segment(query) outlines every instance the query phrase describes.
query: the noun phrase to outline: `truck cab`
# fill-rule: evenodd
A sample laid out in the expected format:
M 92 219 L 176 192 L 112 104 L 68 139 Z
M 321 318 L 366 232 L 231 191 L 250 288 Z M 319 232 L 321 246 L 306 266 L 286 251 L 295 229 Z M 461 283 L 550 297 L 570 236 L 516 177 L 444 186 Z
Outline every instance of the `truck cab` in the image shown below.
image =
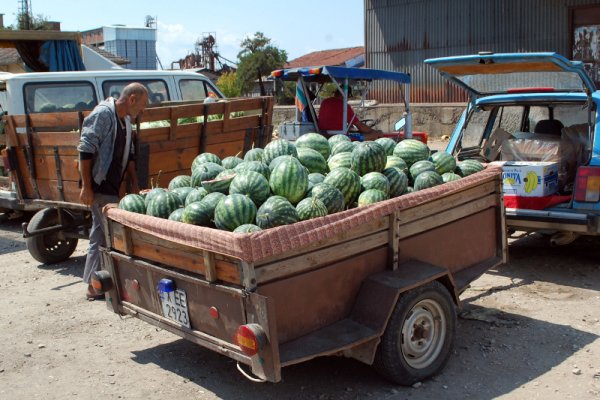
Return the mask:
M 469 101 L 447 145 L 446 152 L 455 155 L 460 159 L 476 158 L 484 162 L 503 164 L 504 172 L 503 181 L 507 226 L 511 231 L 540 232 L 550 235 L 550 242 L 556 245 L 569 243 L 580 235 L 600 235 L 600 143 L 598 139 L 598 107 L 600 95 L 591 79 L 585 72 L 581 62 L 571 61 L 556 53 L 511 53 L 505 54 L 481 53 L 476 55 L 429 59 L 424 62 L 440 71 L 443 77 L 463 88 L 469 94 Z M 517 191 L 515 177 L 508 172 L 508 166 L 518 165 L 523 166 L 551 165 L 556 172 L 552 189 L 533 196 L 532 187 L 546 184 L 545 178 L 540 176 L 526 187 L 530 194 Z

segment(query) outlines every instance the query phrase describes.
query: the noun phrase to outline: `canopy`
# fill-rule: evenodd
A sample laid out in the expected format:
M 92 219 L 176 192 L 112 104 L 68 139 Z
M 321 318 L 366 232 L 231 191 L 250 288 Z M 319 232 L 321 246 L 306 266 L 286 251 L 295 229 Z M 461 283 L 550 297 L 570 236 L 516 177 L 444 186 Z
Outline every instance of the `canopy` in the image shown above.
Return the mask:
M 303 77 L 306 82 L 330 82 L 332 77 L 336 79 L 348 79 L 369 81 L 378 80 L 391 80 L 400 83 L 411 84 L 411 78 L 409 74 L 404 73 L 373 69 L 361 68 L 353 68 L 333 66 L 315 66 L 313 67 L 303 67 L 287 69 L 282 69 L 276 70 L 271 73 L 271 77 L 280 79 L 286 81 L 297 81 L 299 77 Z

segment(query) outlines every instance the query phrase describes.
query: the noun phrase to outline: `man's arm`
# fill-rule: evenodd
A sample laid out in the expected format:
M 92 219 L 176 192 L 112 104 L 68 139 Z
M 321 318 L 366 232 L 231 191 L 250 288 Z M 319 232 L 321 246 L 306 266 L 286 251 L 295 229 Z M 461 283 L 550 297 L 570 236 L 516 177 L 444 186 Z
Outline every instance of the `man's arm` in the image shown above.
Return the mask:
M 94 199 L 94 195 L 92 185 L 92 166 L 93 160 L 88 158 L 83 158 L 82 159 L 80 155 L 79 168 L 80 172 L 82 181 L 82 187 L 80 193 L 80 199 L 82 203 L 88 206 L 92 204 Z

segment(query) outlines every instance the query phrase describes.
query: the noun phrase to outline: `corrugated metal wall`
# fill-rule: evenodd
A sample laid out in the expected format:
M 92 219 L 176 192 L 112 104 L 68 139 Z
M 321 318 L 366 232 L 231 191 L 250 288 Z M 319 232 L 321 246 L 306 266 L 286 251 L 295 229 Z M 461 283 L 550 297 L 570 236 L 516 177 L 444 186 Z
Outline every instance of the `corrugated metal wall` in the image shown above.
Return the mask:
M 569 6 L 600 4 L 599 0 L 364 0 L 366 67 L 406 72 L 412 75 L 411 102 L 466 102 L 466 97 L 458 87 L 448 83 L 440 77 L 437 71 L 423 63 L 425 59 L 435 57 L 474 54 L 480 51 L 513 52 L 555 51 L 571 59 L 569 20 Z M 401 98 L 400 90 L 397 85 L 382 83 L 373 88 L 371 97 L 387 103 L 399 102 Z

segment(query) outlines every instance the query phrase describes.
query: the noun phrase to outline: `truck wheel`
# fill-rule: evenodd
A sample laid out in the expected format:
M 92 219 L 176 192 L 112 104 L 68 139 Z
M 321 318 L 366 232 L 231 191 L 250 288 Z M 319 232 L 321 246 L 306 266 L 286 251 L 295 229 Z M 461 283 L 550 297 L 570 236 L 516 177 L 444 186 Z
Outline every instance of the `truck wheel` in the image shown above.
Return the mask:
M 26 243 L 28 250 L 33 258 L 42 263 L 53 264 L 68 259 L 74 251 L 78 242 L 78 238 L 61 238 L 58 231 L 53 233 L 43 234 L 26 238 Z M 50 208 L 46 208 L 39 211 L 33 216 L 28 225 L 28 230 L 33 231 L 58 224 L 58 210 Z M 72 217 L 67 213 L 63 213 L 64 221 L 66 223 L 72 222 Z
M 450 356 L 455 334 L 456 320 L 456 314 L 453 300 L 445 287 L 436 280 L 423 286 L 402 294 L 397 303 L 381 341 L 375 359 L 374 366 L 379 373 L 390 380 L 402 385 L 410 385 L 433 375 L 442 369 Z

